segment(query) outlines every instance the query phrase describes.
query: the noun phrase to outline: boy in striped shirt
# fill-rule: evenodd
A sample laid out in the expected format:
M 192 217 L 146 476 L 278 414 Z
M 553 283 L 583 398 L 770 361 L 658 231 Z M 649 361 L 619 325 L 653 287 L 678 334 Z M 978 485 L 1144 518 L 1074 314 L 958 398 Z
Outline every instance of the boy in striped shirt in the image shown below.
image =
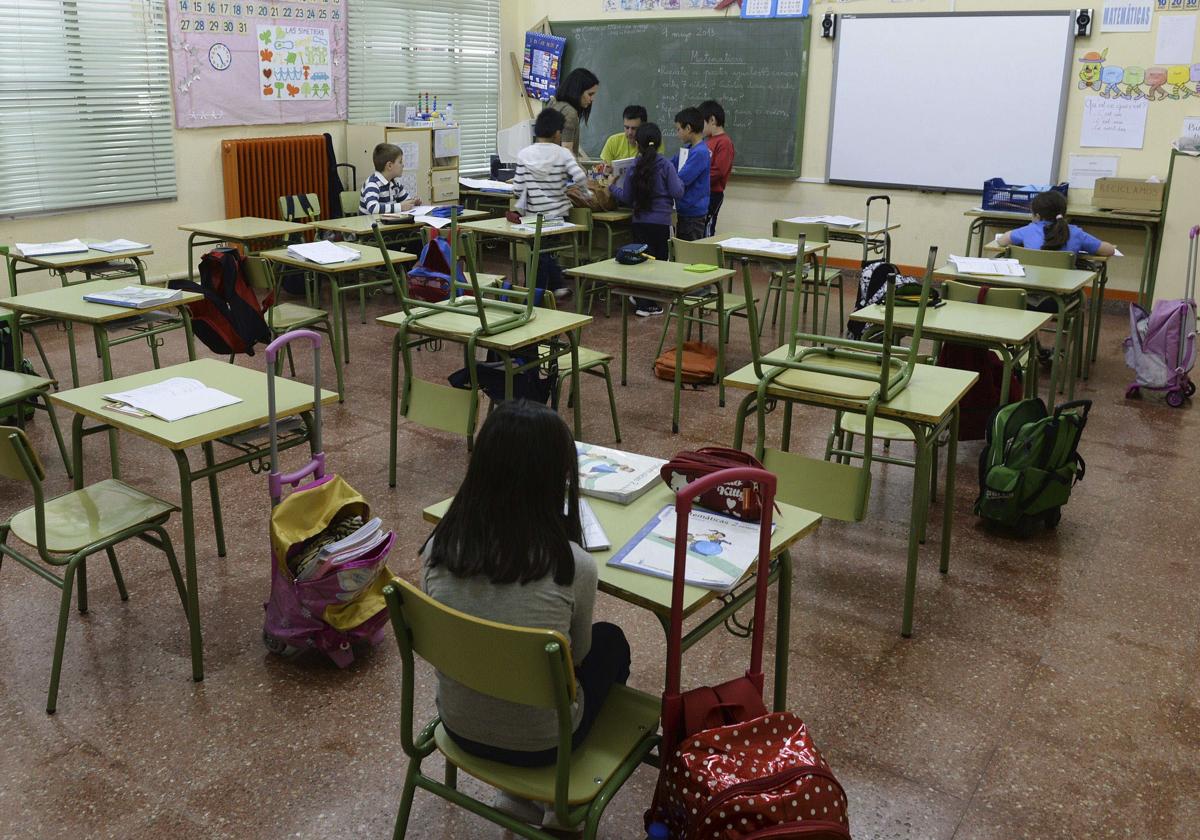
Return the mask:
M 573 155 L 561 145 L 561 134 L 566 120 L 560 111 L 548 108 L 539 113 L 534 125 L 535 143 L 518 152 L 516 171 L 512 182 L 516 208 L 523 213 L 534 214 L 541 213 L 547 219 L 562 219 L 568 215 L 572 205 L 567 195 L 567 187 L 573 184 L 586 194 L 590 195 L 586 185 L 586 176 Z
M 363 184 L 360 195 L 359 214 L 370 215 L 381 213 L 398 213 L 409 209 L 418 203 L 415 198 L 410 199 L 399 180 L 403 172 L 403 160 L 402 151 L 399 146 L 387 143 L 380 143 L 374 148 L 372 156 L 375 171 Z

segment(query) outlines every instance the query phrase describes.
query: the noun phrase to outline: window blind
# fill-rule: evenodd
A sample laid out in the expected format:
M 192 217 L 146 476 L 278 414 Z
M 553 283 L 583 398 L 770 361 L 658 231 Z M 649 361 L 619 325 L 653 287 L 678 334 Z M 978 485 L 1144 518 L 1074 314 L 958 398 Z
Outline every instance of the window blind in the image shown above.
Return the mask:
M 389 122 L 393 100 L 416 106 L 418 94 L 426 92 L 437 96 L 439 110 L 451 102 L 460 130 L 460 170 L 467 171 L 487 170 L 496 143 L 500 69 L 499 0 L 407 0 L 401 5 L 392 0 L 348 0 L 348 54 L 349 84 L 348 119 L 359 122 Z
M 176 190 L 166 17 L 163 0 L 6 0 L 0 20 L 0 214 L 19 214 L 175 197 Z

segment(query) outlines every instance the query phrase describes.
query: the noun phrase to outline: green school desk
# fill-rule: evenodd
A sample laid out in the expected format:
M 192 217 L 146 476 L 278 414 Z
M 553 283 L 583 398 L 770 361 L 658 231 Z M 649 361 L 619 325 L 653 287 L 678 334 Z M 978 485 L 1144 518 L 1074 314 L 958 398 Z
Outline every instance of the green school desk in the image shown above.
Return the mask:
M 226 556 L 217 480 L 218 473 L 244 464 L 262 461 L 268 453 L 268 445 L 240 445 L 241 454 L 220 462 L 215 461 L 213 442 L 230 435 L 262 426 L 267 422 L 267 378 L 264 372 L 212 359 L 202 359 L 52 394 L 51 401 L 75 413 L 72 435 L 75 489 L 84 486 L 83 437 L 112 428 L 140 437 L 169 450 L 177 462 L 180 484 L 186 587 L 191 628 L 191 651 L 194 680 L 203 680 L 202 646 L 196 563 L 195 514 L 192 484 L 206 478 L 212 502 L 218 556 Z M 243 400 L 239 403 L 169 423 L 152 417 L 137 417 L 110 411 L 102 395 L 157 383 L 173 377 L 190 377 Z M 304 432 L 279 441 L 281 450 L 309 442 L 312 425 L 313 389 L 309 384 L 276 378 L 276 415 L 281 419 L 299 414 L 304 422 Z M 198 446 L 202 449 L 205 465 L 195 470 L 190 464 L 187 449 Z M 322 405 L 337 401 L 337 393 L 321 391 Z M 269 517 L 269 503 L 263 498 L 261 508 L 264 528 Z M 99 425 L 84 429 L 85 418 L 97 421 Z
M 602 227 L 606 235 L 606 246 L 603 258 L 612 258 L 614 251 L 614 241 L 619 229 L 628 229 L 631 223 L 633 211 L 629 209 L 616 209 L 618 210 L 592 211 L 592 222 Z
M 1037 333 L 1052 317 L 1049 313 L 1015 309 L 958 301 L 944 301 L 941 306 L 927 308 L 922 328 L 922 338 L 947 341 L 994 350 L 1000 355 L 1003 365 L 1000 405 L 1007 404 L 1011 373 L 1015 358 L 1026 345 L 1034 351 L 1031 358 L 1036 360 L 1035 340 Z M 915 322 L 916 308 L 898 306 L 893 308 L 893 326 L 899 333 L 910 333 Z M 849 319 L 877 325 L 884 324 L 885 306 L 874 304 L 852 313 Z M 1030 365 L 1026 387 L 1030 394 L 1037 394 L 1037 363 Z
M 910 637 L 912 630 L 918 554 L 930 500 L 930 471 L 938 439 L 944 432 L 947 436 L 944 513 L 942 526 L 940 572 L 948 573 L 955 490 L 959 403 L 978 378 L 975 372 L 916 364 L 909 385 L 890 401 L 877 404 L 876 417 L 897 421 L 912 430 L 916 453 L 916 466 L 910 508 L 907 565 L 901 634 Z M 833 378 L 825 374 L 791 370 L 774 379 L 767 389 L 767 398 L 855 413 L 863 413 L 865 402 L 821 392 Z M 746 414 L 756 400 L 759 381 L 752 363 L 727 376 L 726 383 L 732 388 L 750 392 L 739 405 L 733 443 L 733 448 L 742 448 Z M 780 476 L 780 493 L 786 492 L 788 472 L 804 468 L 800 457 L 789 453 L 790 430 L 785 422 L 782 450 L 765 449 L 764 466 Z M 768 355 L 786 356 L 789 348 L 785 344 Z M 864 382 L 865 394 L 876 386 Z M 840 365 L 836 360 L 827 364 Z
M 612 544 L 610 549 L 593 552 L 598 566 L 600 590 L 631 604 L 650 610 L 660 621 L 665 631 L 669 629 L 672 581 L 608 565 L 608 560 L 628 542 L 638 530 L 665 506 L 674 503 L 674 495 L 665 484 L 657 483 L 651 490 L 627 505 L 601 499 L 586 497 Z M 780 502 L 773 518 L 775 528 L 771 543 L 773 558 L 770 580 L 778 584 L 774 689 L 774 708 L 780 711 L 787 707 L 787 683 L 793 565 L 789 548 L 817 530 L 821 517 L 814 512 Z M 714 591 L 690 585 L 684 587 L 684 620 L 688 619 L 707 606 L 717 602 L 718 608 L 682 638 L 682 650 L 686 651 L 699 640 L 734 616 L 743 606 L 754 603 L 754 587 L 745 585 L 754 578 L 751 572 L 735 590 L 736 594 L 728 600 Z M 440 521 L 452 500 L 447 499 L 425 508 L 423 517 L 433 525 Z
M 636 265 L 624 265 L 610 259 L 566 270 L 566 274 L 575 277 L 575 298 L 577 307 L 582 303 L 582 280 L 590 280 L 610 285 L 621 300 L 622 335 L 621 358 L 621 383 L 627 385 L 628 325 L 628 295 L 632 295 L 664 300 L 674 306 L 681 315 L 676 320 L 676 346 L 672 426 L 673 433 L 678 433 L 680 422 L 680 397 L 682 386 L 682 354 L 685 337 L 684 298 L 710 285 L 717 289 L 717 313 L 724 313 L 724 290 L 719 282 L 733 276 L 733 270 L 722 269 L 701 273 L 688 271 L 685 264 L 654 260 L 648 260 Z M 718 317 L 717 372 L 720 405 L 724 405 L 723 373 L 726 337 L 724 317 Z
M 25 256 L 11 246 L 7 254 L 10 294 L 14 296 L 18 294 L 17 275 L 38 271 L 46 271 L 59 277 L 62 286 L 71 285 L 69 275 L 73 272 L 82 272 L 86 275 L 83 282 L 89 280 L 92 273 L 101 273 L 107 279 L 138 277 L 141 284 L 146 283 L 144 262 L 140 258 L 154 254 L 153 249 L 149 247 L 111 253 L 90 248 L 86 252 L 41 256 Z M 104 265 L 110 263 L 116 264 L 128 260 L 129 266 L 114 265 L 110 267 Z M 83 243 L 90 244 L 101 240 L 87 239 Z
M 349 363 L 348 328 L 344 297 L 347 293 L 391 286 L 391 279 L 385 275 L 380 279 L 376 277 L 365 279 L 359 276 L 360 271 L 380 268 L 385 264 L 375 242 L 344 242 L 338 244 L 356 251 L 362 256 L 358 260 L 347 262 L 322 265 L 290 254 L 285 247 L 262 252 L 258 255 L 272 264 L 297 268 L 326 277 L 330 282 L 332 312 L 331 319 L 336 335 L 334 339 L 335 352 L 341 351 L 344 363 Z M 416 262 L 417 256 L 393 250 L 389 255 L 392 263 L 398 265 Z
M 869 231 L 864 228 L 837 226 L 825 223 L 827 227 L 830 242 L 840 242 L 856 244 L 862 249 L 862 263 L 865 264 L 871 260 L 872 255 L 878 255 L 878 259 L 886 259 L 890 253 L 892 232 L 900 228 L 900 223 L 889 223 L 885 225 L 874 226 Z M 779 218 L 775 222 L 787 222 L 787 219 Z
M 1025 277 L 968 274 L 959 272 L 953 264 L 947 263 L 935 272 L 935 279 L 944 280 L 949 279 L 978 286 L 983 285 L 1024 289 L 1029 292 L 1044 294 L 1055 302 L 1057 313 L 1054 353 L 1050 378 L 1049 399 L 1053 402 L 1060 387 L 1065 387 L 1069 399 L 1073 399 L 1075 385 L 1074 364 L 1084 349 L 1083 313 L 1085 308 L 1083 288 L 1092 284 L 1096 278 L 1097 270 L 1060 269 L 1024 264 Z M 1067 335 L 1068 319 L 1071 332 Z
M 1105 210 L 1085 205 L 1069 205 L 1066 214 L 1068 221 L 1083 226 L 1116 229 L 1133 229 L 1143 232 L 1145 250 L 1142 265 L 1138 301 L 1144 307 L 1148 308 L 1153 299 L 1158 249 L 1158 239 L 1161 229 L 1162 218 L 1161 213 Z M 1027 213 L 996 211 L 986 211 L 977 208 L 964 212 L 970 219 L 966 254 L 970 254 L 975 237 L 978 233 L 975 254 L 979 256 L 986 241 L 989 229 L 1009 230 L 1029 223 L 1032 217 Z
M 695 241 L 700 244 L 711 244 L 720 245 L 721 251 L 727 262 L 742 258 L 763 264 L 769 269 L 785 273 L 795 267 L 795 256 L 787 256 L 767 251 L 723 246 L 722 242 L 735 237 L 768 239 L 773 242 L 788 245 L 795 245 L 797 240 L 780 237 L 751 237 L 747 234 L 733 233 L 724 233 Z M 829 243 L 813 241 L 805 241 L 805 259 L 819 256 L 818 273 L 813 278 L 814 285 L 822 285 L 825 275 Z M 813 310 L 813 333 L 819 333 L 824 331 L 818 328 L 819 307 L 814 299 Z M 782 304 L 784 334 L 790 334 L 786 304 Z M 767 299 L 764 295 L 763 310 L 759 317 L 760 328 L 765 322 Z M 792 329 L 799 329 L 799 324 L 791 325 Z M 827 298 L 826 305 L 826 321 L 829 303 Z M 800 294 L 798 287 L 793 293 Z M 753 301 L 747 301 L 748 305 L 753 305 Z
M 192 250 L 197 246 L 219 245 L 231 243 L 241 246 L 250 254 L 250 242 L 265 239 L 278 239 L 311 230 L 314 226 L 310 223 L 299 223 L 254 217 L 238 217 L 238 218 L 183 224 L 178 226 L 179 230 L 188 231 L 188 281 L 195 281 L 195 263 Z
M 518 243 L 531 244 L 534 237 L 533 224 L 512 224 L 502 217 L 460 224 L 458 229 L 473 232 L 481 240 L 486 237 L 503 239 L 508 243 L 511 269 L 510 279 L 515 285 L 520 277 L 516 246 Z M 541 235 L 543 244 L 549 238 L 570 235 L 572 244 L 573 264 L 579 264 L 579 247 L 578 234 L 587 232 L 587 226 L 576 224 L 549 226 L 544 220 Z
M 465 205 L 473 209 L 493 215 L 502 214 L 508 210 L 513 197 L 513 192 L 501 192 L 471 189 L 460 186 L 459 194 Z
M 317 230 L 333 232 L 346 235 L 373 237 L 373 224 L 377 222 L 382 230 L 386 233 L 417 230 L 427 226 L 416 222 L 398 222 L 385 220 L 378 215 L 355 215 L 333 219 L 316 221 L 311 224 Z M 487 219 L 489 214 L 485 211 L 465 209 L 457 215 L 460 222 Z
M 398 330 L 392 342 L 389 442 L 389 486 L 396 486 L 398 417 L 402 415 L 423 425 L 466 436 L 469 448 L 473 441 L 477 416 L 479 392 L 476 388 L 461 389 L 416 379 L 413 373 L 410 354 L 412 347 L 431 337 L 465 345 L 465 365 L 474 365 L 476 348 L 494 351 L 502 358 L 505 374 L 505 398 L 512 399 L 515 374 L 570 356 L 570 367 L 574 433 L 577 438 L 581 435 L 581 402 L 579 398 L 579 337 L 581 329 L 592 321 L 591 316 L 542 308 L 534 310 L 533 318 L 524 324 L 496 334 L 478 334 L 481 322 L 470 308 L 463 314 L 442 312 L 408 322 L 408 315 L 399 312 L 377 318 L 376 322 Z M 513 354 L 538 345 L 536 357 L 519 365 L 513 364 Z M 403 357 L 404 378 L 401 386 L 398 370 Z M 417 336 L 417 341 L 406 339 L 406 332 Z

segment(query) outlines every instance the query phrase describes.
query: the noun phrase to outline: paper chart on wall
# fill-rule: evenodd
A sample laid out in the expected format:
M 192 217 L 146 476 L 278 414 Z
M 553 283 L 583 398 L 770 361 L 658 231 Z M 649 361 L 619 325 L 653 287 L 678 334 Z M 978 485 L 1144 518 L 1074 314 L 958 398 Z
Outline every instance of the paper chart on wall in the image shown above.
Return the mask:
M 1122 148 L 1141 149 L 1144 144 L 1145 127 L 1149 103 L 1145 100 L 1129 101 L 1089 97 L 1084 100 L 1084 108 L 1080 139 L 1080 147 Z
M 429 197 L 419 195 L 417 187 L 417 173 L 421 165 L 419 154 L 419 145 L 415 142 L 403 142 L 398 144 L 402 152 L 403 166 L 402 175 L 397 179 L 402 186 L 409 199 L 420 199 Z
M 1147 32 L 1151 30 L 1153 15 L 1154 0 L 1106 0 L 1102 13 L 1100 24 L 1100 32 Z
M 1100 177 L 1113 177 L 1117 175 L 1119 160 L 1119 156 L 1103 156 L 1070 154 L 1069 159 L 1069 171 L 1067 180 L 1071 188 L 1086 189 L 1094 189 L 1096 179 Z
M 1156 42 L 1155 63 L 1162 66 L 1179 65 L 1189 65 L 1192 61 L 1195 45 L 1197 19 L 1196 15 L 1159 16 Z
M 324 27 L 259 25 L 256 31 L 259 44 L 259 77 L 255 81 L 261 98 L 287 101 L 330 100 L 333 90 L 329 29 Z

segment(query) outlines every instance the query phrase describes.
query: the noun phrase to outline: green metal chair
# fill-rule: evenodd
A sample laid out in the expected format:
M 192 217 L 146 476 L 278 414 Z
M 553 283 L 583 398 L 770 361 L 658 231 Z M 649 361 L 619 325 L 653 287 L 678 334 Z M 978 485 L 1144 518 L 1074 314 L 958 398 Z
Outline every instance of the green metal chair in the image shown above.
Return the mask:
M 905 389 L 920 358 L 919 346 L 937 250 L 931 246 L 909 347 L 897 345 L 891 317 L 894 302 L 894 287 L 889 284 L 885 304 L 887 309 L 881 343 L 797 332 L 791 334 L 788 345 L 772 354 L 762 353 L 756 315 L 750 310 L 751 349 L 758 388 L 740 403 L 735 426 L 735 447 L 740 448 L 747 411 L 754 406 L 757 420 L 757 455 L 767 468 L 779 476 L 779 495 L 783 500 L 844 521 L 861 521 L 865 516 L 870 487 L 877 409 Z M 800 401 L 806 392 L 832 397 L 863 416 L 864 451 L 848 453 L 849 458 L 861 461 L 860 465 L 805 457 L 789 452 L 793 401 L 777 393 L 767 394 L 773 386 L 792 390 Z M 769 406 L 777 401 L 785 402 L 781 450 L 767 450 L 765 417 Z M 752 295 L 749 260 L 742 260 L 743 280 L 747 296 Z M 805 237 L 799 235 L 795 272 L 802 273 Z M 799 324 L 799 294 L 793 297 L 792 323 Z M 917 439 L 919 452 L 926 442 Z
M 343 368 L 338 336 L 329 315 L 325 310 L 289 302 L 279 302 L 278 289 L 279 279 L 271 264 L 261 257 L 249 256 L 245 262 L 246 280 L 252 288 L 269 293 L 275 302 L 264 315 L 272 338 L 295 329 L 306 328 L 325 333 L 329 338 L 329 344 L 334 360 L 339 402 L 344 401 Z M 292 377 L 296 376 L 290 343 L 286 348 L 286 355 Z M 276 363 L 277 372 L 282 369 L 283 356 L 279 356 Z
M 686 297 L 684 301 L 684 315 L 690 336 L 692 323 L 699 325 L 699 337 L 702 342 L 704 325 L 714 325 L 713 317 L 722 318 L 727 344 L 729 339 L 731 319 L 735 314 L 743 318 L 747 317 L 747 300 L 744 294 L 727 293 L 723 295 L 723 312 L 717 312 L 718 300 L 714 293 L 707 293 Z M 724 258 L 719 245 L 714 243 L 702 243 L 671 238 L 671 261 L 692 264 L 724 265 Z M 667 313 L 664 323 L 656 356 L 661 355 L 671 321 L 679 315 L 673 305 Z M 750 306 L 758 301 L 753 299 Z
M 1060 269 L 1075 269 L 1078 257 L 1075 252 L 1032 249 L 1009 245 L 1008 256 L 1016 259 L 1023 264 Z M 1082 319 L 1086 306 L 1082 304 L 1068 311 L 1067 323 L 1062 326 L 1069 337 L 1078 326 L 1075 319 Z M 1076 367 L 1082 370 L 1084 360 L 1091 350 L 1090 346 L 1080 348 L 1079 358 L 1075 360 Z M 1072 342 L 1068 341 L 1066 345 L 1069 356 Z M 1052 332 L 1048 325 L 1044 331 Z
M 469 616 L 438 603 L 408 582 L 396 578 L 383 589 L 402 659 L 400 743 L 408 762 L 393 838 L 405 839 L 415 790 L 420 787 L 520 836 L 534 840 L 553 840 L 557 836 L 519 821 L 458 789 L 457 776 L 459 769 L 484 783 L 521 798 L 549 804 L 561 826 L 582 829 L 585 840 L 595 838 L 600 819 L 611 798 L 657 745 L 661 698 L 621 685 L 613 687 L 592 730 L 578 749 L 571 750 L 571 706 L 577 691 L 568 641 L 556 631 L 501 624 Z M 414 734 L 414 662 L 417 655 L 440 672 L 481 694 L 534 707 L 556 709 L 559 726 L 558 760 L 552 766 L 526 769 L 483 759 L 463 751 L 448 735 L 438 716 Z M 444 783 L 422 772 L 421 763 L 438 750 L 446 760 Z
M 801 313 L 808 313 L 808 296 L 812 296 L 814 332 L 817 321 L 820 316 L 822 333 L 827 333 L 830 297 L 835 278 L 839 295 L 839 325 L 845 324 L 844 295 L 840 272 L 827 272 L 823 261 L 813 256 L 811 273 L 782 272 L 778 275 L 772 274 L 764 298 L 760 323 L 765 323 L 766 310 L 770 302 L 771 292 L 775 290 L 775 304 L 772 310 L 772 325 L 776 324 L 776 316 L 779 311 L 786 311 L 787 299 L 791 283 L 796 281 L 796 292 L 802 299 Z M 772 226 L 772 236 L 791 239 L 804 235 L 806 240 L 829 242 L 829 230 L 827 224 L 799 223 L 776 219 Z M 818 303 L 822 298 L 824 302 L 823 314 L 818 317 Z
M 49 399 L 49 392 L 56 384 L 54 380 L 20 372 L 0 370 L 0 413 L 5 409 L 11 409 L 11 415 L 23 429 L 25 419 L 24 404 L 27 403 L 35 408 L 46 412 L 68 476 L 73 477 L 72 467 L 61 432 L 53 405 Z
M 0 427 L 0 477 L 31 484 L 35 505 L 20 512 L 0 526 L 0 560 L 9 557 L 62 590 L 46 711 L 52 714 L 56 708 L 66 630 L 73 587 L 78 579 L 78 611 L 87 613 L 86 559 L 102 551 L 107 555 L 122 601 L 129 599 L 114 547 L 135 537 L 165 553 L 184 611 L 188 613 L 184 584 L 170 539 L 163 526 L 178 507 L 143 493 L 118 480 L 108 479 L 48 500 L 43 491 L 44 469 L 22 430 L 11 427 Z M 37 559 L 29 557 L 7 544 L 10 534 L 37 550 Z M 65 568 L 61 576 L 51 569 Z
M 322 218 L 321 203 L 318 195 L 313 193 L 277 196 L 278 217 L 283 221 L 301 223 L 310 223 L 318 221 Z M 310 307 L 317 305 L 319 293 L 318 278 L 314 272 L 297 269 L 288 269 L 282 274 L 300 274 L 303 278 L 306 301 Z M 283 245 L 287 245 L 310 240 L 311 235 L 302 233 L 283 237 Z

